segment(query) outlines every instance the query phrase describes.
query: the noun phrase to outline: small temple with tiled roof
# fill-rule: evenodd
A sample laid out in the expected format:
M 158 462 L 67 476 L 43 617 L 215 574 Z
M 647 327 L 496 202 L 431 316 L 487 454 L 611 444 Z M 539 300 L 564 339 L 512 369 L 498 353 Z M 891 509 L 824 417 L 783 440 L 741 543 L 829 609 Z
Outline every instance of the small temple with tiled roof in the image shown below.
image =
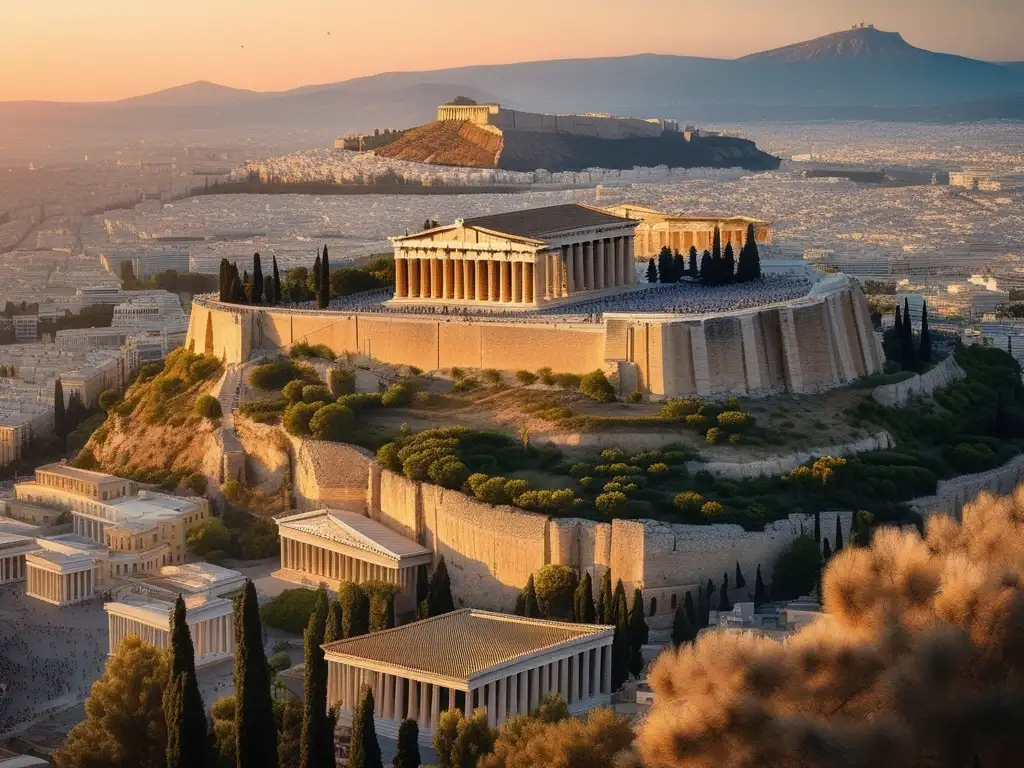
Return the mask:
M 456 709 L 468 714 L 477 708 L 486 708 L 490 726 L 499 727 L 506 719 L 535 710 L 544 695 L 557 692 L 574 716 L 611 702 L 611 650 L 614 628 L 514 616 L 467 608 L 391 629 L 323 645 L 328 666 L 328 708 L 338 708 L 339 724 L 348 725 L 365 685 L 374 691 L 376 733 L 395 739 L 403 718 L 417 720 L 421 744 L 430 744 L 442 712 Z
M 307 587 L 315 587 L 322 582 L 335 591 L 345 582 L 359 583 L 376 580 L 397 584 L 401 590 L 395 597 L 396 616 L 414 610 L 420 566 L 430 565 L 432 558 L 430 550 L 366 516 L 355 512 L 333 509 L 320 509 L 277 519 L 281 548 L 281 566 L 273 576 Z

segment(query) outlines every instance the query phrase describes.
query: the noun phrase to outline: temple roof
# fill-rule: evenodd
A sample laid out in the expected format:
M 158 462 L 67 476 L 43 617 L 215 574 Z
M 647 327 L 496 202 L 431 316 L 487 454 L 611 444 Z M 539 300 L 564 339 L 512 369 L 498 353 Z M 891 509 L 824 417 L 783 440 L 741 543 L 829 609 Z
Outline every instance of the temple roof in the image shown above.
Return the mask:
M 392 629 L 326 644 L 323 649 L 331 657 L 344 657 L 383 664 L 407 670 L 413 675 L 417 672 L 458 680 L 466 681 L 494 668 L 515 662 L 522 657 L 605 635 L 611 636 L 612 627 L 533 619 L 466 608 Z
M 323 509 L 281 518 L 276 521 L 280 529 L 290 529 L 350 547 L 397 560 L 430 554 L 430 550 L 392 530 L 381 523 L 358 513 L 332 509 Z
M 464 226 L 477 228 L 524 237 L 539 239 L 582 228 L 605 225 L 627 225 L 629 221 L 620 216 L 580 204 L 572 203 L 478 217 L 464 220 Z

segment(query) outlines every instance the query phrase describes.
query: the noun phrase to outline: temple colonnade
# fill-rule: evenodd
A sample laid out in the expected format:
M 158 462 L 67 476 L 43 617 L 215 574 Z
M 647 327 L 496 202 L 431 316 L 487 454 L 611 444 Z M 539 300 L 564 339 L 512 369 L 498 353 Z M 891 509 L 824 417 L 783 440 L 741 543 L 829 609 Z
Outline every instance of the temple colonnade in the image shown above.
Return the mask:
M 90 599 L 95 595 L 96 583 L 96 575 L 91 561 L 80 569 L 66 571 L 57 567 L 47 567 L 31 555 L 26 558 L 27 595 L 31 596 L 59 606 L 67 605 Z

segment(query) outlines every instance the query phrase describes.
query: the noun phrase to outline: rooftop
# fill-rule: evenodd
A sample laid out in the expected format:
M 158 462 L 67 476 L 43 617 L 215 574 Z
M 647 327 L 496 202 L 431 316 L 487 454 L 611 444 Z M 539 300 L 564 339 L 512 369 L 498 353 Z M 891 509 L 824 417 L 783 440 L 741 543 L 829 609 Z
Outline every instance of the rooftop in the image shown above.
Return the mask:
M 130 594 L 118 601 L 105 604 L 103 609 L 110 613 L 131 617 L 162 629 L 169 628 L 169 616 L 174 606 L 174 602 L 142 595 Z M 214 615 L 227 615 L 234 611 L 230 600 L 219 598 L 210 598 L 204 595 L 192 595 L 184 598 L 187 613 L 186 620 L 188 624 L 195 624 Z
M 516 661 L 525 656 L 571 645 L 581 640 L 611 635 L 613 627 L 533 619 L 467 608 L 392 629 L 326 644 L 324 648 L 330 657 L 346 657 L 381 663 L 406 670 L 466 681 L 490 670 Z
M 41 466 L 36 469 L 37 472 L 48 472 L 79 480 L 90 482 L 101 482 L 121 479 L 112 475 L 100 472 L 78 468 L 65 463 L 58 462 Z
M 276 521 L 279 527 L 312 535 L 354 548 L 397 560 L 420 556 L 430 556 L 430 551 L 375 520 L 358 513 L 332 509 L 322 509 L 281 518 Z
M 572 203 L 464 219 L 464 225 L 524 237 L 539 239 L 582 228 L 605 225 L 626 224 L 627 220 L 620 216 L 579 204 Z

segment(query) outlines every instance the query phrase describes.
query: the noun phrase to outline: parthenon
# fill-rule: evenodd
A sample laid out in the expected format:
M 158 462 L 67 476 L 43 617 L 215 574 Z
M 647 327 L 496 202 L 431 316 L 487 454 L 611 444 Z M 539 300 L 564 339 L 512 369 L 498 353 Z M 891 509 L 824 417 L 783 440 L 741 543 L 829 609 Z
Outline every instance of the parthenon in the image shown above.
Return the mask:
M 391 238 L 395 248 L 396 282 L 393 304 L 424 304 L 531 309 L 619 291 L 635 283 L 633 231 L 639 222 L 581 204 L 568 204 L 464 220 L 411 235 Z

